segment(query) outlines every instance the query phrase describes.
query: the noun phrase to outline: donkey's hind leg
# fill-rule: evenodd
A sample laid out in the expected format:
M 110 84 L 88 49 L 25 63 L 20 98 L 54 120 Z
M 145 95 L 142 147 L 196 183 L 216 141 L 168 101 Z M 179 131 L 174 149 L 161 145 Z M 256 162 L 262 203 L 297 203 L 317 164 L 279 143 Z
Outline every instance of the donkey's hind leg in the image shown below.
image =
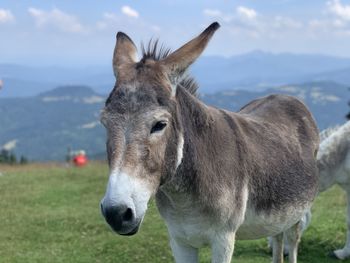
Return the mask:
M 292 227 L 285 231 L 285 237 L 289 244 L 289 251 L 288 255 L 289 259 L 289 263 L 297 263 L 298 246 L 299 244 L 302 232 L 302 228 L 300 220 L 299 222 L 292 226 Z
M 272 243 L 273 261 L 271 262 L 276 263 L 283 263 L 284 256 L 283 255 L 283 233 L 281 233 L 275 236 L 271 237 Z
M 348 188 L 347 190 L 346 188 L 347 200 L 347 232 L 346 243 L 343 249 L 339 249 L 334 251 L 332 256 L 337 257 L 335 258 L 343 260 L 350 257 L 350 188 Z

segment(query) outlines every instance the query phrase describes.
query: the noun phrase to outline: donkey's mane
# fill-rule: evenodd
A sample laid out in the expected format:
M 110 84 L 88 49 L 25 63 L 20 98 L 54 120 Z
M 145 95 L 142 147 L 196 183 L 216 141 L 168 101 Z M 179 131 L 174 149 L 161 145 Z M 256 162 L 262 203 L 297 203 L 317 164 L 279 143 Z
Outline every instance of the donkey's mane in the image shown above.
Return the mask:
M 339 125 L 335 125 L 337 126 L 332 126 L 325 129 L 321 131 L 319 135 L 320 135 L 320 142 L 324 141 L 326 139 L 334 133 L 341 127 L 343 126 Z
M 154 40 L 151 39 L 145 47 L 144 43 L 141 43 L 142 57 L 141 62 L 143 62 L 148 59 L 151 59 L 157 61 L 161 60 L 165 58 L 171 53 L 171 49 L 170 48 L 166 48 L 162 43 L 159 47 L 159 41 L 158 39 Z
M 157 61 L 159 61 L 165 58 L 171 53 L 171 49 L 166 47 L 163 45 L 159 45 L 159 41 L 158 39 L 154 40 L 151 39 L 146 46 L 142 43 L 141 42 L 142 57 L 141 61 L 139 63 L 143 64 L 147 59 L 151 59 Z M 190 93 L 195 96 L 197 96 L 198 85 L 193 77 L 189 75 L 184 75 L 186 76 L 182 78 L 182 81 L 177 85 L 184 88 Z

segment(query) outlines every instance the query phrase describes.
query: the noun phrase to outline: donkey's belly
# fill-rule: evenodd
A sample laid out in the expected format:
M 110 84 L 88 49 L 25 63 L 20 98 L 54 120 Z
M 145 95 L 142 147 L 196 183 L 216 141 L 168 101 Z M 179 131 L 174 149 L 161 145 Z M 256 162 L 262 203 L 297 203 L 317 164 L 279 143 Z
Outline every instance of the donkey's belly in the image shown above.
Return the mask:
M 288 229 L 299 221 L 303 216 L 311 205 L 311 203 L 302 207 L 292 207 L 279 212 L 269 213 L 261 212 L 257 213 L 252 209 L 247 209 L 244 222 L 237 231 L 236 238 L 242 240 L 257 239 L 269 236 L 273 236 L 282 232 Z

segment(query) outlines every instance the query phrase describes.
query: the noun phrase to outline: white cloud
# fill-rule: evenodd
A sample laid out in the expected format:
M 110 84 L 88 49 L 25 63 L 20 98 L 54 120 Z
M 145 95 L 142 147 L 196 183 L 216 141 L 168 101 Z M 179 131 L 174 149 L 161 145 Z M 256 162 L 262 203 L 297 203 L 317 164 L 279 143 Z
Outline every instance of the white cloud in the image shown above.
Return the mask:
M 11 11 L 6 9 L 0 9 L 0 24 L 3 23 L 7 23 L 14 22 L 15 20 L 15 18 Z
M 329 12 L 341 19 L 346 20 L 350 20 L 350 5 L 343 5 L 340 0 L 332 0 L 328 2 L 327 1 L 327 5 Z
M 102 19 L 96 22 L 96 29 L 99 30 L 105 30 L 119 22 L 118 16 L 112 13 L 106 12 L 103 15 Z
M 139 13 L 135 10 L 128 6 L 123 6 L 121 9 L 122 13 L 128 16 L 133 18 L 137 18 L 139 17 Z
M 204 9 L 203 12 L 204 15 L 210 17 L 218 17 L 222 15 L 222 12 L 220 10 L 214 9 Z
M 161 27 L 157 25 L 152 25 L 151 28 L 154 32 L 160 32 L 161 31 Z
M 252 20 L 256 18 L 257 16 L 257 12 L 253 9 L 248 8 L 243 6 L 238 6 L 240 7 L 237 7 L 236 11 L 239 16 L 243 18 Z
M 226 27 L 230 33 L 230 34 L 242 36 L 255 39 L 260 38 L 262 39 L 282 37 L 291 33 L 294 34 L 298 32 L 302 28 L 306 25 L 302 22 L 290 17 L 278 15 L 274 16 L 267 16 L 263 14 L 259 14 L 256 10 L 242 6 L 237 6 L 232 13 L 224 12 L 217 9 L 204 9 L 202 14 L 208 17 L 219 17 L 221 21 L 227 23 Z
M 299 29 L 303 27 L 303 23 L 291 18 L 282 16 L 276 16 L 273 21 L 273 25 L 275 28 L 286 29 Z
M 348 38 L 350 34 L 350 5 L 343 5 L 340 0 L 331 0 L 326 3 L 327 12 L 328 16 L 327 15 L 317 18 L 312 19 L 308 21 L 307 28 L 310 35 L 315 38 L 325 36 L 333 36 L 344 37 Z
M 54 27 L 63 32 L 76 33 L 84 33 L 88 30 L 80 23 L 78 18 L 74 15 L 68 14 L 56 8 L 55 8 L 50 11 L 46 11 L 32 7 L 28 9 L 28 12 L 34 19 L 37 27 L 42 28 L 50 26 Z
M 231 14 L 226 14 L 221 11 L 217 9 L 204 9 L 202 14 L 210 18 L 218 18 L 222 21 L 225 22 L 229 22 L 235 17 Z
M 117 15 L 113 13 L 112 13 L 107 12 L 103 14 L 103 18 L 107 20 L 117 20 Z
M 96 29 L 100 31 L 115 31 L 117 26 L 120 30 L 124 30 L 127 32 L 132 32 L 132 30 L 140 31 L 144 31 L 146 32 L 150 30 L 156 33 L 158 33 L 161 31 L 161 27 L 158 25 L 141 18 L 136 20 L 137 19 L 128 19 L 126 20 L 124 16 L 120 14 L 117 14 L 109 12 L 105 12 L 102 17 L 102 19 L 96 22 Z

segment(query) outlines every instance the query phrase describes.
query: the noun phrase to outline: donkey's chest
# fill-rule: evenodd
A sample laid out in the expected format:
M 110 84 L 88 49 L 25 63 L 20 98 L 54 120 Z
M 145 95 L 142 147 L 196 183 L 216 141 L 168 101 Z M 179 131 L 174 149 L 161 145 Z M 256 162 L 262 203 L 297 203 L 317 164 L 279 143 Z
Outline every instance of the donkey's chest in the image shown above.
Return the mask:
M 156 199 L 158 208 L 161 215 L 165 221 L 171 238 L 177 240 L 178 242 L 199 248 L 210 244 L 217 233 L 217 230 L 226 227 L 214 220 L 211 214 L 203 214 L 198 204 L 191 202 L 189 198 L 183 197 L 175 203 L 172 198 L 170 198 L 163 193 L 158 193 Z
M 175 217 L 169 218 L 165 218 L 168 229 L 170 236 L 174 239 L 184 244 L 189 245 L 193 247 L 199 248 L 210 244 L 212 239 L 216 233 L 215 228 L 213 225 L 200 218 L 192 218 L 182 219 Z

